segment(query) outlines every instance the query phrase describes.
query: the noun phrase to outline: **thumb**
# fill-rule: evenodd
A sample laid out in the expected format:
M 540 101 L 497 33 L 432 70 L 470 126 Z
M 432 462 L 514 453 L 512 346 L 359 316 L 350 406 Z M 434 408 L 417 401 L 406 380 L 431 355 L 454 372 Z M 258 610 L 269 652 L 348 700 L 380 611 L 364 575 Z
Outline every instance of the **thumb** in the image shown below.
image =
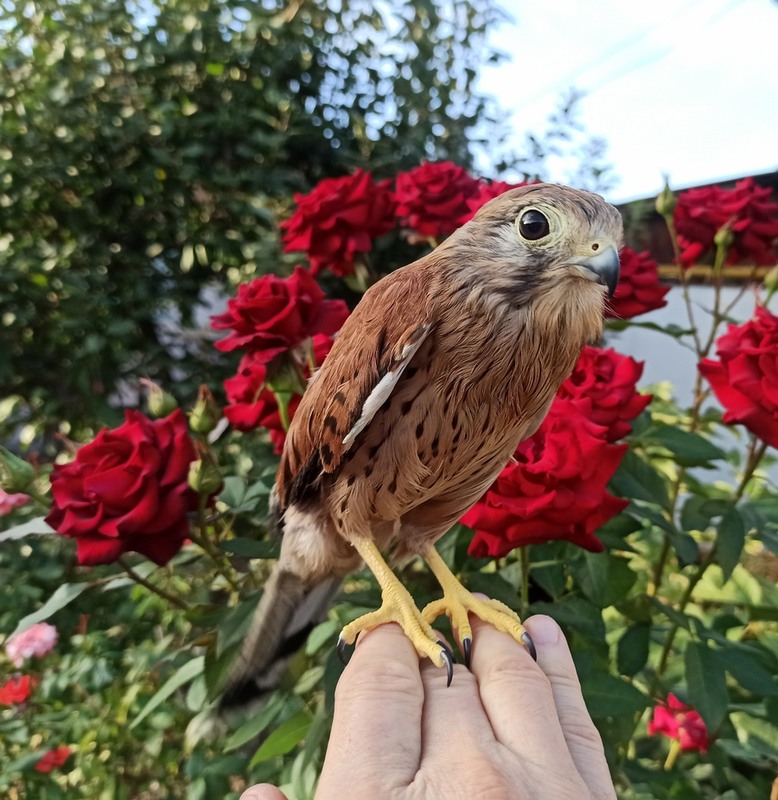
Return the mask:
M 286 796 L 276 787 L 269 784 L 262 784 L 250 787 L 241 794 L 239 800 L 287 800 Z

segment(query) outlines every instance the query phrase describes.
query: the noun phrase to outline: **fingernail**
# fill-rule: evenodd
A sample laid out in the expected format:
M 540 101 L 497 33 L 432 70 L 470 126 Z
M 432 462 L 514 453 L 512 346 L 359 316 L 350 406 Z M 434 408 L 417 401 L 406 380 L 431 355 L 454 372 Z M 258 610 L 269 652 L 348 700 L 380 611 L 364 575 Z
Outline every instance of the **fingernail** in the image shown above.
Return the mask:
M 561 630 L 558 625 L 552 618 L 545 615 L 538 615 L 531 618 L 531 622 L 529 628 L 531 636 L 536 645 L 549 645 L 557 643 L 561 635 Z

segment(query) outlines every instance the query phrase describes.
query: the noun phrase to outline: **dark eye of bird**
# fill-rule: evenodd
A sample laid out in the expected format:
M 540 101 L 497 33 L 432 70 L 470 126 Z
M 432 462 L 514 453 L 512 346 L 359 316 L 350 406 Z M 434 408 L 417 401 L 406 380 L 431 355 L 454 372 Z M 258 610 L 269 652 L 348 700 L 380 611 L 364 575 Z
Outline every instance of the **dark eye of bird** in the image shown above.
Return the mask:
M 548 235 L 550 230 L 548 220 L 540 211 L 534 210 L 527 210 L 521 217 L 519 221 L 519 231 L 522 237 L 527 240 L 532 241 L 538 240 Z

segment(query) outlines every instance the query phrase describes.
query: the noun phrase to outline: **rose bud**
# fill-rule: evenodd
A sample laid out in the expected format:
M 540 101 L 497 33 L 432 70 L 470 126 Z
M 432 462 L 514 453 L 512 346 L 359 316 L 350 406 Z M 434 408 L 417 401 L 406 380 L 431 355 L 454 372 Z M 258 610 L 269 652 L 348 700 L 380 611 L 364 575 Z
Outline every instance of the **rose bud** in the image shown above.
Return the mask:
M 206 385 L 201 385 L 199 389 L 197 401 L 190 415 L 189 424 L 191 429 L 197 433 L 206 435 L 214 429 L 221 416 L 220 410 L 210 389 Z
M 178 406 L 176 399 L 155 382 L 149 379 L 141 379 L 139 382 L 147 389 L 146 404 L 148 410 L 151 415 L 157 418 L 168 417 Z

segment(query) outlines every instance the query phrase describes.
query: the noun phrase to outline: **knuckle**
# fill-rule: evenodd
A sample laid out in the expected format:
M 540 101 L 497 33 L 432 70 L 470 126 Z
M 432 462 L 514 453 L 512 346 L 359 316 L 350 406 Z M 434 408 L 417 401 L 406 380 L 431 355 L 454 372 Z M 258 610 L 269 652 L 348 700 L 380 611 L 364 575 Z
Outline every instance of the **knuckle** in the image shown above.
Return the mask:
M 373 660 L 360 664 L 358 668 L 346 669 L 336 687 L 335 701 L 363 700 L 373 697 L 383 697 L 390 693 L 412 693 L 420 690 L 421 682 L 418 668 L 403 661 L 388 660 Z

